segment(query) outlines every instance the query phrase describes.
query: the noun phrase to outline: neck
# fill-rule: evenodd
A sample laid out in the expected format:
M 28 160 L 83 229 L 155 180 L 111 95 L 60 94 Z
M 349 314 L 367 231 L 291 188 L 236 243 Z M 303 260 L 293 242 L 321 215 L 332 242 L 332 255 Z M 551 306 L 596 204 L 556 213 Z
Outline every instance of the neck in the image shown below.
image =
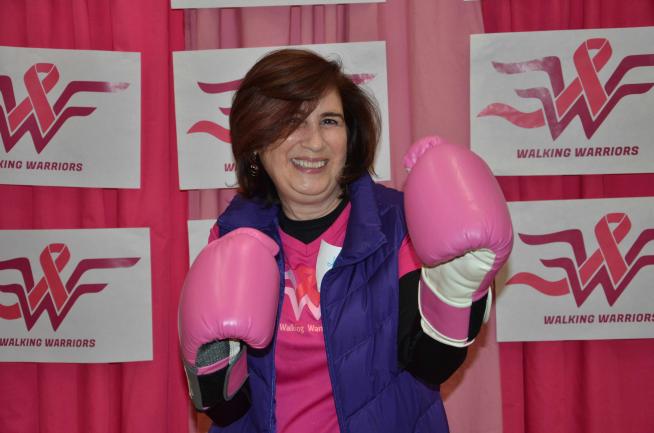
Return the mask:
M 316 219 L 324 216 L 336 209 L 341 201 L 339 195 L 338 195 L 317 205 L 315 204 L 300 204 L 296 203 L 292 204 L 282 202 L 282 210 L 288 219 L 299 221 Z

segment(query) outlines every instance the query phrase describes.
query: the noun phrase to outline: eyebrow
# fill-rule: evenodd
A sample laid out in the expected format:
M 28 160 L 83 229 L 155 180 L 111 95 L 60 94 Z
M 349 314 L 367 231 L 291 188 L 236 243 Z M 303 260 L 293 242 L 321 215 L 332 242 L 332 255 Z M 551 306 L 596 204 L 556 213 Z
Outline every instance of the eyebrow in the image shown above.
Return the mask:
M 323 112 L 325 113 L 321 113 L 320 117 L 322 118 L 329 117 L 338 117 L 344 120 L 344 115 L 338 112 Z

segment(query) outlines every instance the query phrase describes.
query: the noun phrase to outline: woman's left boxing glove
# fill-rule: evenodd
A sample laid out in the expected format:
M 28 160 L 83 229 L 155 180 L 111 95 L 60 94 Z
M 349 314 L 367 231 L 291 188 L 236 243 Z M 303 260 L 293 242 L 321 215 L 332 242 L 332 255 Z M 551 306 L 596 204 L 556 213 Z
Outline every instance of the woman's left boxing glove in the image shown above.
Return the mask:
M 416 252 L 423 265 L 419 292 L 419 303 L 423 330 L 434 339 L 449 345 L 461 347 L 471 344 L 481 325 L 481 316 L 487 315 L 490 307 L 490 286 L 497 272 L 507 260 L 512 248 L 513 234 L 511 221 L 506 201 L 491 171 L 482 159 L 465 147 L 446 142 L 438 137 L 427 137 L 414 144 L 405 157 L 405 164 L 410 171 L 404 189 L 406 219 L 410 237 Z M 481 314 L 478 321 L 471 321 L 471 311 L 479 305 Z

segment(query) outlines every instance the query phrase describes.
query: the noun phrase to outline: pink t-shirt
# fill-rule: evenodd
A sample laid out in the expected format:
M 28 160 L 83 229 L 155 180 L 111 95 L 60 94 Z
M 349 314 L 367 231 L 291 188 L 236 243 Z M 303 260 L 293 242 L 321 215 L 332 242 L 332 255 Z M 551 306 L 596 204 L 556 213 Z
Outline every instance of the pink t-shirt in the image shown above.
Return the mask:
M 322 329 L 319 286 L 316 275 L 324 274 L 320 271 L 315 272 L 322 241 L 331 245 L 330 254 L 334 253 L 333 247 L 342 247 L 344 240 L 351 206 L 349 203 L 330 228 L 317 239 L 308 244 L 302 242 L 280 231 L 285 260 L 285 291 L 278 331 L 275 355 L 276 375 L 276 416 L 279 433 L 334 433 L 339 431 L 327 364 L 324 338 Z M 418 268 L 419 264 L 407 237 L 402 244 L 398 264 L 401 275 Z

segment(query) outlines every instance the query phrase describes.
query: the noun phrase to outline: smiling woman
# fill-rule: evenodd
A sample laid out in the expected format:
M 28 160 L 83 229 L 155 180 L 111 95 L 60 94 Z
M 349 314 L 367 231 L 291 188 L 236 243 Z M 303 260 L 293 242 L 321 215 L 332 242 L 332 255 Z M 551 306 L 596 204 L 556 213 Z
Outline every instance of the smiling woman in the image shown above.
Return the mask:
M 304 120 L 300 120 L 295 130 L 287 137 L 267 148 L 260 155 L 261 162 L 276 188 L 284 213 L 290 218 L 297 220 L 304 220 L 322 217 L 336 208 L 342 195 L 342 190 L 338 182 L 346 161 L 347 134 L 340 97 L 336 90 L 332 89 L 319 99 L 317 106 Z
M 189 272 L 180 299 L 180 338 L 191 396 L 196 408 L 205 411 L 215 423 L 210 432 L 348 433 L 447 432 L 448 427 L 438 386 L 460 366 L 486 312 L 488 282 L 500 262 L 492 243 L 477 255 L 466 254 L 467 248 L 444 238 L 460 236 L 445 224 L 437 231 L 432 223 L 443 215 L 477 227 L 488 219 L 462 207 L 449 191 L 467 191 L 466 197 L 475 197 L 474 209 L 488 210 L 487 201 L 497 200 L 497 191 L 473 183 L 478 195 L 454 184 L 463 176 L 449 175 L 450 182 L 435 178 L 440 172 L 417 162 L 410 176 L 413 195 L 430 205 L 430 210 L 405 211 L 424 226 L 415 239 L 436 239 L 422 251 L 431 261 L 433 245 L 458 246 L 422 274 L 431 285 L 421 290 L 421 268 L 408 233 L 402 193 L 374 183 L 370 175 L 379 136 L 379 113 L 373 100 L 344 74 L 339 63 L 302 50 L 286 49 L 266 54 L 249 70 L 234 97 L 230 118 L 230 129 L 240 191 L 216 223 L 209 244 L 202 250 Z M 489 175 L 468 150 L 431 140 L 416 147 L 413 160 L 424 160 L 430 144 L 439 145 L 440 170 L 451 173 L 447 166 L 452 160 L 456 169 L 485 184 Z M 441 273 L 445 261 L 459 264 Z M 424 318 L 418 305 L 423 298 Z
M 240 192 L 247 198 L 260 197 L 271 203 L 279 203 L 281 191 L 272 176 L 281 176 L 283 168 L 266 165 L 265 158 L 280 164 L 284 157 L 276 155 L 276 149 L 292 151 L 286 157 L 296 158 L 295 164 L 287 158 L 283 165 L 288 168 L 286 175 L 291 175 L 290 164 L 297 169 L 302 166 L 319 168 L 321 157 L 327 168 L 314 173 L 298 172 L 294 174 L 319 174 L 323 183 L 331 176 L 321 199 L 333 198 L 333 188 L 338 184 L 337 198 L 345 189 L 347 184 L 372 170 L 380 129 L 380 116 L 373 99 L 342 72 L 340 62 L 327 60 L 310 51 L 286 49 L 271 53 L 260 60 L 246 75 L 234 98 L 230 118 L 230 130 Z M 303 219 L 302 214 L 309 218 L 334 209 L 328 204 L 323 204 L 313 211 L 301 205 L 295 219 Z M 344 155 L 332 155 L 337 159 L 328 160 L 323 157 L 336 151 Z M 312 184 L 311 176 L 301 176 L 305 181 Z M 257 171 L 263 161 L 265 170 Z M 306 198 L 301 203 L 308 204 Z

